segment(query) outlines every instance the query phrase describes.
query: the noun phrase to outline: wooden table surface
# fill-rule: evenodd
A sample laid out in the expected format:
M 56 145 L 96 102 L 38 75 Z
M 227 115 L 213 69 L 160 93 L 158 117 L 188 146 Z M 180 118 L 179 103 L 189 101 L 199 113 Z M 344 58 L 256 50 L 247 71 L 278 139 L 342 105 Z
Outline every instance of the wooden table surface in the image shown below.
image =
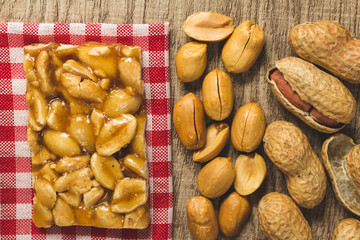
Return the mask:
M 330 0 L 321 0 L 317 1 L 303 0 L 288 1 L 284 0 L 263 1 L 259 0 L 245 1 L 175 0 L 84 0 L 80 1 L 70 0 L 59 1 L 49 0 L 39 0 L 35 1 L 25 0 L 0 0 L 0 21 L 39 22 L 93 22 L 116 23 L 154 23 L 166 21 L 170 22 L 170 40 L 171 102 L 173 107 L 174 102 L 190 91 L 201 97 L 201 85 L 203 77 L 193 83 L 183 84 L 177 80 L 174 61 L 177 50 L 184 44 L 191 40 L 182 32 L 182 24 L 188 16 L 197 11 L 214 11 L 230 16 L 235 26 L 248 19 L 254 20 L 264 29 L 266 40 L 264 49 L 255 64 L 248 72 L 240 74 L 230 74 L 233 80 L 235 95 L 234 110 L 226 122 L 230 123 L 237 109 L 252 100 L 257 102 L 264 108 L 267 125 L 276 120 L 286 120 L 294 123 L 301 128 L 308 137 L 316 153 L 320 156 L 322 142 L 330 135 L 320 133 L 310 128 L 287 111 L 275 98 L 265 80 L 266 70 L 277 60 L 294 54 L 288 45 L 287 38 L 290 29 L 297 24 L 309 21 L 325 19 L 338 21 L 344 25 L 356 36 L 360 37 L 360 6 L 360 2 L 353 0 L 340 1 Z M 191 239 L 187 226 L 185 206 L 189 198 L 199 194 L 196 185 L 196 177 L 202 166 L 192 161 L 192 152 L 185 149 L 177 137 L 176 132 L 172 131 L 173 182 L 174 196 L 173 239 Z M 348 217 L 357 217 L 342 207 L 336 200 L 328 179 L 328 188 L 324 201 L 312 210 L 301 209 L 303 213 L 311 226 L 315 239 L 330 239 L 335 225 L 342 219 Z M 266 156 L 261 145 L 257 151 L 265 158 L 268 171 L 267 177 L 261 187 L 249 197 L 252 207 L 251 214 L 244 226 L 241 233 L 234 238 L 238 239 L 266 239 L 258 225 L 257 208 L 258 201 L 264 194 L 275 191 L 287 193 L 286 184 L 283 174 L 272 164 Z M 224 42 L 208 44 L 208 63 L 206 73 L 217 67 L 224 70 L 220 55 Z M 356 142 L 360 142 L 360 123 L 357 117 L 342 131 L 352 137 Z M 221 156 L 230 156 L 236 159 L 239 154 L 229 143 L 222 152 Z M 359 105 L 359 85 L 347 84 Z M 221 199 L 217 199 L 212 201 L 217 209 Z M 222 235 L 218 239 L 226 239 Z

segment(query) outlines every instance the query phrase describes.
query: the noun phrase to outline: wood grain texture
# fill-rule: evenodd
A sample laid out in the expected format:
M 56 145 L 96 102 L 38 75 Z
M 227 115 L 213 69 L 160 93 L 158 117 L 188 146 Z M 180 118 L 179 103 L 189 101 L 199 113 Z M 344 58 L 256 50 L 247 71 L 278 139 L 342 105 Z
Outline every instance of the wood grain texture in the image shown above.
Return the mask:
M 117 23 L 152 23 L 170 21 L 170 43 L 171 97 L 172 107 L 176 100 L 191 91 L 201 97 L 201 85 L 203 77 L 195 82 L 186 84 L 181 83 L 177 80 L 174 61 L 177 50 L 184 44 L 191 40 L 182 32 L 182 24 L 188 16 L 197 11 L 215 11 L 230 16 L 235 26 L 248 19 L 254 20 L 264 29 L 266 38 L 265 46 L 259 58 L 254 65 L 248 72 L 240 74 L 230 74 L 233 80 L 235 95 L 234 109 L 227 122 L 231 124 L 231 120 L 239 107 L 253 100 L 259 103 L 265 111 L 267 125 L 276 120 L 286 120 L 294 123 L 302 129 L 307 136 L 316 153 L 320 156 L 322 142 L 330 135 L 320 133 L 310 128 L 287 111 L 280 104 L 273 95 L 265 79 L 266 70 L 277 60 L 294 54 L 288 45 L 287 38 L 290 29 L 297 24 L 307 21 L 314 21 L 322 19 L 335 20 L 346 26 L 356 36 L 360 37 L 360 1 L 350 0 L 341 1 L 331 0 L 312 1 L 308 0 L 280 0 L 264 1 L 258 0 L 244 1 L 178 0 L 88 0 L 74 1 L 66 0 L 62 1 L 48 0 L 0 0 L 0 21 L 43 22 L 94 22 Z M 191 197 L 199 194 L 196 187 L 196 177 L 202 165 L 192 162 L 192 152 L 185 149 L 181 144 L 174 130 L 172 130 L 172 145 L 174 192 L 173 239 L 191 239 L 187 226 L 185 209 L 187 202 Z M 347 217 L 359 218 L 342 207 L 335 197 L 328 179 L 328 188 L 324 201 L 318 206 L 311 210 L 302 209 L 304 216 L 308 220 L 316 239 L 329 239 L 336 223 Z M 274 191 L 287 193 L 285 180 L 282 174 L 269 160 L 265 155 L 262 146 L 256 151 L 265 158 L 268 170 L 267 176 L 262 187 L 249 197 L 252 206 L 251 215 L 238 236 L 234 239 L 266 239 L 258 225 L 257 208 L 258 201 L 266 193 Z M 208 64 L 205 74 L 216 68 L 225 69 L 221 59 L 221 52 L 224 42 L 208 44 Z M 342 131 L 360 143 L 360 124 L 358 116 Z M 225 156 L 231 156 L 235 160 L 239 154 L 229 143 L 220 155 Z M 350 89 L 358 103 L 358 114 L 360 106 L 359 95 L 360 85 L 346 84 Z M 217 209 L 222 198 L 212 201 Z M 226 239 L 222 235 L 218 239 Z

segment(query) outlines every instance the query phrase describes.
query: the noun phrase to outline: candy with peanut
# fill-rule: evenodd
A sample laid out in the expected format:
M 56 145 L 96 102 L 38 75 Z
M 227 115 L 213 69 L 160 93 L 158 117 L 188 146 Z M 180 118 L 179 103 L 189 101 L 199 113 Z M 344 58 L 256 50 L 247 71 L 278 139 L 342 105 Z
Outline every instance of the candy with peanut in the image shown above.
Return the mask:
M 322 67 L 341 79 L 354 83 L 360 83 L 360 40 L 354 38 L 350 32 L 342 25 L 334 21 L 322 20 L 321 21 L 311 22 L 298 25 L 292 28 L 289 34 L 289 43 L 294 52 L 302 58 Z
M 210 42 L 216 42 L 221 41 L 225 39 L 233 32 L 234 28 L 232 25 L 232 19 L 227 16 L 214 12 L 197 12 L 187 18 L 183 25 L 183 29 L 186 35 L 199 41 Z
M 244 223 L 250 215 L 250 203 L 247 198 L 241 196 L 236 192 L 232 192 L 223 200 L 220 206 L 219 215 L 219 226 L 221 231 L 224 235 L 228 237 L 232 237 L 239 233 Z
M 204 72 L 207 64 L 207 45 L 204 43 L 194 42 L 190 42 L 182 46 L 178 52 L 175 59 L 175 65 L 177 74 L 179 81 L 184 82 L 192 82 L 200 78 Z
M 254 151 L 260 144 L 265 131 L 265 115 L 263 110 L 261 106 L 253 101 L 240 107 L 237 111 L 232 123 L 231 130 L 231 140 L 233 145 L 235 149 L 239 151 L 250 152 Z
M 28 80 L 26 98 L 29 108 L 29 117 L 28 140 L 32 153 L 32 173 L 35 191 L 33 213 L 33 220 L 36 227 L 49 227 L 54 224 L 61 226 L 81 225 L 111 228 L 146 228 L 150 221 L 150 215 L 148 199 L 147 165 L 145 153 L 145 136 L 146 115 L 143 97 L 143 82 L 141 78 L 140 48 L 123 46 L 122 44 L 103 44 L 92 42 L 80 46 L 64 45 L 54 43 L 25 46 L 24 69 Z M 124 161 L 116 158 L 123 156 L 127 154 Z
M 219 69 L 215 69 L 206 75 L 203 81 L 202 88 L 202 94 L 204 109 L 207 115 L 214 120 L 219 121 L 223 120 L 229 116 L 232 110 L 233 106 L 234 97 L 232 81 L 229 75 L 223 71 Z
M 219 232 L 219 226 L 214 207 L 210 200 L 204 197 L 200 196 L 196 196 L 191 198 L 188 202 L 186 207 L 188 227 L 192 236 L 196 240 L 216 240 Z
M 344 219 L 337 224 L 333 232 L 331 240 L 359 240 L 360 238 L 360 223 L 357 219 L 351 218 L 346 218 L 348 219 Z
M 261 27 L 251 20 L 247 20 L 236 27 L 234 31 L 224 46 L 222 52 L 222 59 L 224 63 L 226 70 L 233 73 L 239 73 L 244 72 L 251 68 L 257 59 L 261 52 L 264 45 L 264 41 L 265 37 L 264 33 Z
M 174 106 L 173 113 L 173 120 L 175 128 L 179 138 L 186 149 L 195 150 L 201 148 L 205 144 L 206 138 L 206 125 L 204 113 L 203 105 L 200 99 L 196 95 L 192 93 L 188 93 L 183 97 L 176 102 Z
M 284 194 L 275 192 L 267 194 L 260 199 L 258 206 L 258 215 L 260 227 L 265 236 L 270 240 L 286 240 L 290 239 L 305 240 L 312 240 L 313 238 L 311 230 L 309 225 L 300 210 L 291 198 Z
M 356 111 L 356 102 L 351 92 L 338 79 L 327 73 L 319 69 L 312 64 L 299 58 L 293 57 L 287 57 L 276 62 L 276 67 L 270 68 L 267 74 L 267 79 L 270 85 L 272 91 L 283 106 L 311 127 L 321 132 L 328 133 L 333 133 L 340 130 L 354 118 Z
M 289 122 L 283 121 L 277 121 L 270 124 L 267 128 L 263 139 L 265 152 L 271 161 L 284 173 L 289 194 L 299 206 L 311 209 L 321 203 L 325 195 L 327 185 L 325 171 L 319 159 L 310 145 L 307 138 L 300 128 Z

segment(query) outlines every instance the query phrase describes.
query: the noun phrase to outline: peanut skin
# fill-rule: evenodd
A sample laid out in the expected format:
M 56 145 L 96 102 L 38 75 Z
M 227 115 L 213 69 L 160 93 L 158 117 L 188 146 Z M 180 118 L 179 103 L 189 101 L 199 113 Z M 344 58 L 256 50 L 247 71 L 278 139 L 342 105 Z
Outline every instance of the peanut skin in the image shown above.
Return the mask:
M 326 69 L 336 76 L 344 80 L 355 83 L 360 83 L 360 40 L 354 38 L 348 30 L 342 25 L 336 22 L 325 20 L 321 20 L 323 21 L 311 22 L 298 25 L 291 29 L 289 36 L 289 42 L 291 47 L 295 53 L 304 59 L 309 61 Z
M 277 121 L 270 124 L 267 128 L 263 139 L 265 152 L 272 162 L 284 173 L 287 184 L 287 187 L 290 195 L 299 206 L 310 209 L 321 203 L 325 195 L 326 189 L 326 177 L 324 169 L 319 159 L 310 145 L 306 136 L 300 129 L 290 122 L 282 121 Z

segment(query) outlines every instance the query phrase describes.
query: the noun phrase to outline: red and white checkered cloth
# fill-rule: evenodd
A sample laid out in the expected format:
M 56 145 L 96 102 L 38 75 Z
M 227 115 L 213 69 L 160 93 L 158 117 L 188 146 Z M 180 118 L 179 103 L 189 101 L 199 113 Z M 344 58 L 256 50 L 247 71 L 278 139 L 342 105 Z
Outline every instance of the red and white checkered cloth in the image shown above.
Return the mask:
M 173 191 L 172 187 L 170 98 L 168 36 L 169 24 L 139 24 L 129 25 L 89 23 L 85 24 L 71 23 L 40 24 L 18 23 L 0 23 L 0 239 L 120 239 L 172 239 Z M 23 47 L 28 44 L 40 42 L 44 43 L 53 42 L 68 44 L 81 44 L 88 41 L 95 41 L 107 43 L 118 42 L 127 45 L 136 45 L 142 48 L 142 55 L 143 77 L 145 85 L 145 94 L 148 119 L 146 130 L 148 164 L 149 168 L 151 226 L 144 230 L 137 230 L 123 229 L 115 230 L 81 226 L 67 227 L 52 227 L 48 229 L 37 229 L 32 222 L 32 204 L 33 192 L 32 187 L 30 151 L 27 142 L 27 106 L 25 100 L 26 81 L 23 66 Z

